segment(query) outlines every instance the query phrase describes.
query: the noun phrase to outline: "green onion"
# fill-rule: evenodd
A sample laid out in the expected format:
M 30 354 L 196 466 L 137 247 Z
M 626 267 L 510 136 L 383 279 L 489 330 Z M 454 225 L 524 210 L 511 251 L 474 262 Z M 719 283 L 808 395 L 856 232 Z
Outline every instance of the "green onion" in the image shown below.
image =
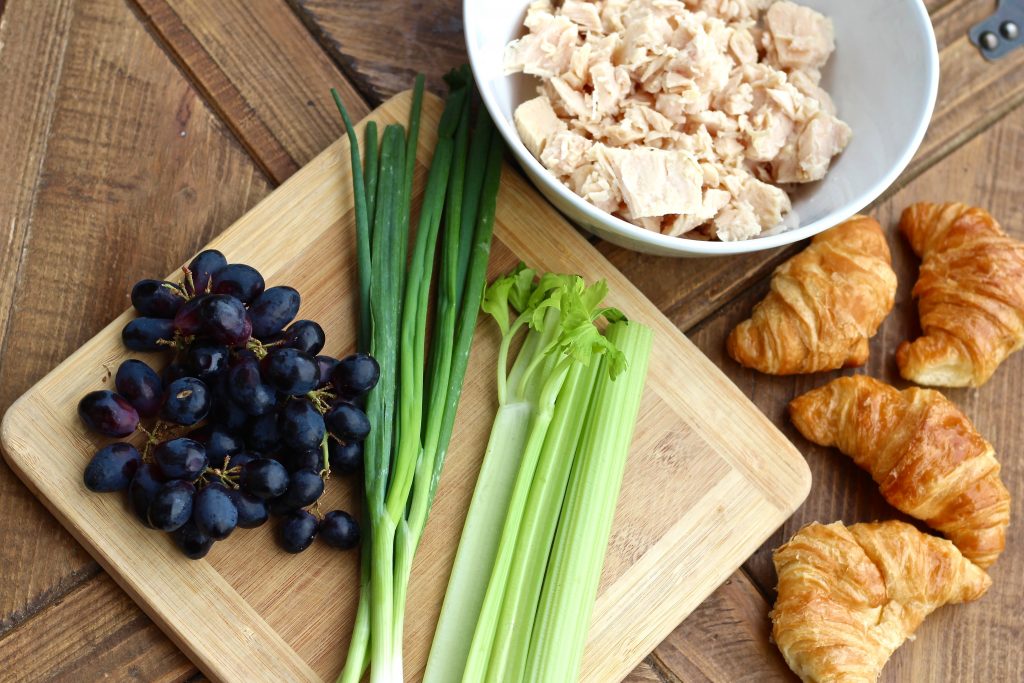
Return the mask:
M 373 216 L 375 211 L 377 180 L 379 168 L 378 151 L 378 129 L 375 121 L 368 121 L 365 128 L 365 141 L 366 153 L 364 178 L 365 176 L 365 190 L 368 216 Z M 369 250 L 369 233 L 367 233 L 366 249 Z
M 371 152 L 368 133 L 366 179 L 376 189 L 370 204 L 375 210 L 364 234 L 370 237 L 368 272 L 369 278 L 369 306 L 363 309 L 361 322 L 369 328 L 369 348 L 382 368 L 379 382 L 367 397 L 367 413 L 373 427 L 365 445 L 365 488 L 369 535 L 364 539 L 360 601 L 346 663 L 338 681 L 357 683 L 369 665 L 372 683 L 402 681 L 402 642 L 406 596 L 412 564 L 438 484 L 459 401 L 484 283 L 493 227 L 503 148 L 491 121 L 484 112 L 470 143 L 471 79 L 466 67 L 447 76 L 451 91 L 439 124 L 438 141 L 429 171 L 411 254 L 408 250 L 412 187 L 423 93 L 423 77 L 416 78 L 407 137 L 401 125 L 386 127 L 378 161 Z M 428 315 L 432 302 L 432 281 L 439 243 L 441 252 L 435 316 L 428 343 Z M 363 186 L 357 153 L 352 157 L 355 194 L 366 197 L 371 188 Z M 462 193 L 474 169 L 481 177 L 473 204 Z M 473 169 L 471 161 L 483 158 L 481 168 Z
M 358 348 L 362 351 L 369 351 L 370 317 L 369 299 L 371 274 L 370 251 L 370 223 L 373 218 L 373 202 L 369 195 L 377 185 L 377 164 L 376 125 L 371 122 L 367 127 L 367 142 L 370 143 L 370 125 L 372 125 L 373 137 L 372 144 L 368 147 L 367 164 L 372 171 L 368 175 L 371 183 L 365 184 L 361 166 L 359 145 L 352 122 L 342 103 L 338 91 L 332 87 L 331 94 L 342 117 L 350 145 L 353 186 L 353 197 L 355 212 L 357 253 L 359 288 L 359 301 L 360 321 L 358 337 Z

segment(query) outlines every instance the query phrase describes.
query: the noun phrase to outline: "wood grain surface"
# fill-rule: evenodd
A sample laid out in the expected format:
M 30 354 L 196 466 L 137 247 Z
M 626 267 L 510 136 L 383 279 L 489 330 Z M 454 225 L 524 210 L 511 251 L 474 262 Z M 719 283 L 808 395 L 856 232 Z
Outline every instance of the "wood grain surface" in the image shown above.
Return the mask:
M 589 281 L 607 280 L 610 303 L 653 329 L 655 337 L 646 391 L 617 510 L 581 675 L 587 681 L 620 680 L 801 504 L 811 483 L 804 459 L 761 413 L 682 334 L 519 176 L 509 172 L 500 191 L 490 272 L 495 277 L 522 261 L 542 271 L 579 273 Z M 118 496 L 94 496 L 80 485 L 81 469 L 97 443 L 76 418 L 76 402 L 130 354 L 120 343 L 120 329 L 135 314 L 128 310 L 21 397 L 2 420 L 2 438 L 8 462 L 60 520 L 204 672 L 219 680 L 312 680 L 333 678 L 341 666 L 344 643 L 354 616 L 358 581 L 356 554 L 342 555 L 319 544 L 296 558 L 276 548 L 270 526 L 218 545 L 206 560 L 194 563 L 182 558 L 166 535 L 149 532 L 135 522 Z M 342 357 L 355 346 L 354 226 L 346 138 L 327 149 L 209 245 L 259 269 L 270 282 L 288 282 L 304 293 L 302 316 L 318 320 L 328 335 L 327 354 Z M 413 571 L 406 630 L 406 671 L 413 681 L 419 679 L 487 438 L 488 419 L 497 404 L 491 377 L 498 341 L 492 323 L 481 318 L 445 474 Z M 421 192 L 442 102 L 433 96 L 425 100 L 415 197 Z M 390 100 L 370 115 L 381 125 L 407 119 L 410 98 L 407 92 Z M 326 493 L 325 509 L 353 509 L 352 482 L 339 482 Z M 325 595 L 332 596 L 331 609 L 323 609 Z
M 289 83 L 323 84 L 334 76 L 350 108 L 373 106 L 409 84 L 412 73 L 425 70 L 436 88 L 445 69 L 464 60 L 458 0 L 364 3 L 348 0 L 256 0 L 218 4 L 198 0 L 0 0 L 0 294 L 0 410 L 124 308 L 129 283 L 179 263 L 330 142 L 332 122 L 324 93 L 295 91 Z M 196 675 L 182 655 L 144 659 L 139 652 L 174 652 L 173 646 L 0 463 L 0 666 L 0 680 L 183 680 Z M 925 0 L 936 30 L 942 57 L 939 101 L 924 147 L 892 192 L 913 184 L 917 197 L 999 202 L 1004 226 L 1020 231 L 1019 206 L 1012 203 L 1021 176 L 1013 158 L 1022 124 L 1018 111 L 1024 91 L 1024 49 L 994 63 L 985 62 L 965 38 L 968 27 L 994 10 L 995 0 Z M 763 629 L 775 579 L 766 558 L 779 536 L 701 606 L 634 672 L 640 681 L 787 680 L 785 669 L 772 669 L 756 633 Z M 599 243 L 598 247 L 707 352 L 720 360 L 723 337 L 763 293 L 771 270 L 790 250 L 719 260 L 681 261 L 642 256 Z M 989 599 L 977 607 L 992 624 L 1008 624 L 1013 628 L 960 629 L 959 613 L 934 628 L 926 621 L 917 640 L 900 650 L 885 675 L 890 680 L 916 680 L 904 660 L 925 668 L 938 658 L 954 680 L 1021 680 L 1024 656 L 1010 634 L 1021 626 L 1014 602 Z M 812 448 L 788 431 L 807 456 L 817 480 L 801 518 L 854 519 L 893 515 L 864 475 L 838 455 Z M 1024 417 L 1019 409 L 1020 365 L 1008 366 L 978 393 L 956 398 L 1001 451 L 1005 471 L 1010 469 Z M 789 396 L 826 380 L 810 377 L 797 387 L 771 388 L 751 374 L 739 386 L 785 430 L 791 429 L 777 410 Z M 163 150 L 166 167 L 149 172 L 146 162 L 175 130 L 180 104 L 203 137 L 187 136 Z M 54 197 L 80 191 L 71 181 L 81 176 L 97 187 L 120 189 L 97 204 L 64 197 L 65 212 L 54 211 Z M 141 134 L 139 149 L 114 149 L 97 133 L 99 116 L 108 127 Z M 49 634 L 58 623 L 78 623 L 75 656 L 57 663 L 61 645 Z M 190 167 L 216 176 L 216 193 L 182 182 Z M 913 306 L 904 298 L 885 326 L 914 324 Z M 883 198 L 881 219 L 889 228 L 901 206 Z M 993 570 L 999 577 L 1020 569 L 1008 553 Z M 82 619 L 81 608 L 116 616 L 111 619 Z M 872 352 L 890 359 L 895 338 L 882 351 L 877 338 Z M 914 276 L 901 269 L 901 297 Z M 229 4 L 227 20 L 206 8 Z M 111 235 L 128 247 L 108 247 Z M 1011 474 L 1020 491 L 1020 465 Z M 113 83 L 97 76 L 109 68 Z M 139 184 L 140 168 L 152 178 Z

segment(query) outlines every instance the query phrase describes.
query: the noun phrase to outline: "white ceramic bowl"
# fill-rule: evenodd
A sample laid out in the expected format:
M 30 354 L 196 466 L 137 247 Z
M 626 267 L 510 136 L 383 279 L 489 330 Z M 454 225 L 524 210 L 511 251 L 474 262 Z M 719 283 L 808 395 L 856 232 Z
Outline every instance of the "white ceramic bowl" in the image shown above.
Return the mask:
M 521 166 L 544 195 L 576 224 L 611 242 L 637 251 L 674 256 L 715 256 L 765 250 L 801 240 L 828 229 L 867 206 L 893 182 L 910 161 L 922 141 L 932 113 L 937 92 L 939 65 L 936 43 L 929 16 L 921 0 L 797 0 L 833 19 L 837 47 L 824 71 L 823 86 L 834 98 L 839 117 L 850 125 L 854 133 L 848 148 L 835 159 L 825 180 L 803 186 L 793 195 L 793 229 L 740 242 L 712 242 L 660 235 L 609 215 L 584 201 L 556 179 L 531 155 L 519 138 L 511 117 L 517 104 L 535 95 L 537 79 L 525 75 L 505 76 L 502 63 L 505 44 L 524 33 L 522 23 L 529 0 L 464 0 L 464 24 L 470 62 L 484 103 Z

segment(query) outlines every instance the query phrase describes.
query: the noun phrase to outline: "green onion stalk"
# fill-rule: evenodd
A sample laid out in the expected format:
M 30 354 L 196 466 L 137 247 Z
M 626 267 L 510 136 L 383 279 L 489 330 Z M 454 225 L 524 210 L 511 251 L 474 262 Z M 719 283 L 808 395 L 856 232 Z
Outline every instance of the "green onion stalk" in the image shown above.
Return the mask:
M 360 347 L 368 350 L 381 366 L 381 379 L 367 397 L 367 413 L 373 427 L 365 445 L 365 505 L 369 532 L 363 542 L 360 599 L 346 662 L 338 681 L 356 683 L 369 668 L 372 683 L 402 681 L 402 642 L 407 591 L 415 553 L 423 533 L 449 445 L 484 287 L 494 222 L 503 148 L 494 126 L 481 107 L 471 131 L 472 82 L 466 67 L 448 75 L 449 92 L 438 128 L 438 140 L 430 166 L 411 253 L 409 249 L 412 193 L 423 92 L 423 77 L 416 78 L 408 132 L 397 123 L 385 127 L 379 151 L 367 149 L 364 174 L 354 127 L 336 96 L 351 144 L 360 286 Z M 375 146 L 376 135 L 367 130 L 366 144 Z M 435 263 L 440 263 L 436 289 L 432 287 Z M 434 308 L 434 322 L 428 335 L 428 312 Z

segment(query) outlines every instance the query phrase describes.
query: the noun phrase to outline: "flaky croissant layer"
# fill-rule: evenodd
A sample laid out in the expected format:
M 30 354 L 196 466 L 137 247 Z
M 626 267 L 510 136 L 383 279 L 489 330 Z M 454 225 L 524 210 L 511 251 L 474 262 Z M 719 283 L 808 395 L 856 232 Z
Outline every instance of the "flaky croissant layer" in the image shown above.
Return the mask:
M 845 525 L 840 522 L 824 525 L 815 522 L 803 528 L 772 555 L 778 577 L 778 597 L 771 613 L 773 638 L 792 670 L 805 682 L 824 683 L 874 682 L 892 653 L 911 635 L 928 614 L 944 604 L 973 601 L 985 593 L 992 582 L 985 572 L 965 558 L 949 541 L 930 536 L 901 521 Z
M 912 292 L 918 302 L 923 337 L 904 343 L 897 349 L 897 360 L 902 377 L 923 385 L 957 387 L 983 385 L 1004 359 L 1024 345 L 1024 244 L 1006 235 L 992 216 L 982 209 L 957 203 L 936 204 L 920 203 L 908 207 L 902 215 L 900 228 L 922 261 L 919 278 Z
M 966 557 L 985 569 L 993 563 L 1003 549 L 1010 515 L 1010 495 L 1000 479 L 1000 467 L 991 444 L 983 438 L 957 406 L 935 390 L 912 388 L 901 391 L 872 378 L 860 375 L 840 378 L 793 400 L 789 407 L 792 420 L 804 437 L 823 446 L 835 446 L 871 474 L 887 501 L 896 508 L 927 523 L 950 539 Z
M 879 224 L 869 217 L 858 216 L 814 237 L 809 247 L 780 266 L 773 275 L 769 294 L 754 309 L 750 319 L 738 324 L 727 340 L 727 351 L 740 364 L 768 374 L 782 375 L 814 372 L 863 365 L 868 357 L 868 342 L 893 306 L 897 283 L 885 237 Z

